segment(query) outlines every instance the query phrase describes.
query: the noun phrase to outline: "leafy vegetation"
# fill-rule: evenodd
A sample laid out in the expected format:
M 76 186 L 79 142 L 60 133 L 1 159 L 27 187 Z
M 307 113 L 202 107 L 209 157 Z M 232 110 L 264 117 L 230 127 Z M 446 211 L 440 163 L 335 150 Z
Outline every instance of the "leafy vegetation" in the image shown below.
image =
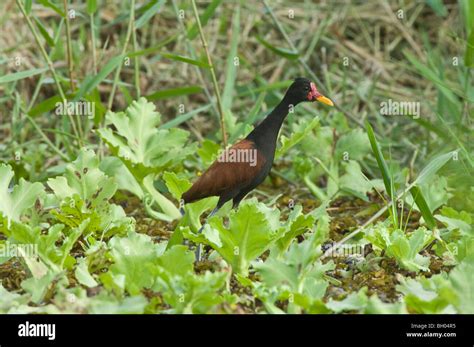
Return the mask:
M 474 192 L 472 146 L 474 19 L 468 2 L 444 4 L 439 1 L 377 4 L 369 2 L 315 4 L 305 3 L 256 4 L 216 0 L 196 4 L 192 1 L 72 2 L 17 0 L 2 2 L 0 72 L 0 313 L 474 313 Z M 217 201 L 215 197 L 180 206 L 181 196 L 217 157 L 226 138 L 230 144 L 244 137 L 280 100 L 286 88 L 296 76 L 308 76 L 337 106 L 333 109 L 307 103 L 297 106 L 284 122 L 271 175 L 233 211 L 229 203 L 206 221 Z M 204 245 L 205 260 L 196 263 L 194 250 L 197 243 Z M 68 19 L 72 30 L 64 30 Z M 194 3 L 200 20 L 196 22 Z

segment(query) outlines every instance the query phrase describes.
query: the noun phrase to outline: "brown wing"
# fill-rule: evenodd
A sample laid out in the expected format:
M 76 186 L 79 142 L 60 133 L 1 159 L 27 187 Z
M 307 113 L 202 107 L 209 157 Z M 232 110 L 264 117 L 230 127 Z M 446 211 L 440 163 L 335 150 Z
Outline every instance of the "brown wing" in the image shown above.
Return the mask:
M 247 186 L 260 172 L 266 160 L 262 154 L 255 148 L 255 143 L 250 140 L 244 139 L 234 145 L 222 153 L 219 157 L 199 178 L 188 191 L 184 193 L 182 197 L 186 203 L 192 202 L 210 196 L 220 196 L 228 192 L 239 190 L 243 187 Z

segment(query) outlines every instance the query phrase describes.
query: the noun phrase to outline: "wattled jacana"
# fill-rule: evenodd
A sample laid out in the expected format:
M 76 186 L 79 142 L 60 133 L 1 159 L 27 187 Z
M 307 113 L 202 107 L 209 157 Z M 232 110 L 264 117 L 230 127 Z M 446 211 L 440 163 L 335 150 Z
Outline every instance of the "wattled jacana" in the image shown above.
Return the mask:
M 217 159 L 182 196 L 184 203 L 190 203 L 211 196 L 219 196 L 218 204 L 208 217 L 209 218 L 215 213 L 229 200 L 233 200 L 233 208 L 237 207 L 242 199 L 262 182 L 270 172 L 274 159 L 278 134 L 283 122 L 291 108 L 302 102 L 310 102 L 319 101 L 327 105 L 333 106 L 333 102 L 319 93 L 314 83 L 305 78 L 296 78 L 289 88 L 281 101 L 267 117 L 245 138 L 224 151 Z M 200 261 L 200 246 L 197 247 L 196 258 Z

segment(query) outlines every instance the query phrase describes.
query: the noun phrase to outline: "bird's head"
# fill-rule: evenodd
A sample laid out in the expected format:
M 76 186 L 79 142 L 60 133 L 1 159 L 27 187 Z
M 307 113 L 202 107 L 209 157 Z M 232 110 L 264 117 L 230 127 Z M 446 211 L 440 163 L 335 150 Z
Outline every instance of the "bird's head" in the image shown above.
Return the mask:
M 293 104 L 296 104 L 300 102 L 311 102 L 318 101 L 330 106 L 334 106 L 333 102 L 328 98 L 322 95 L 317 89 L 314 83 L 307 79 L 306 78 L 298 77 L 291 85 L 287 91 L 286 95 L 289 97 Z

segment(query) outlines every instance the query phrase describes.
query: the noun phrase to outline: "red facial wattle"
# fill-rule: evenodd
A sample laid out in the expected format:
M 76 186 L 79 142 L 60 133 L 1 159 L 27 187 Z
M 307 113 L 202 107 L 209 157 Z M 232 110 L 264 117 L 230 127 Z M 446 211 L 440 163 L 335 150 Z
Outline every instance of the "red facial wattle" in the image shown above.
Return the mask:
M 319 93 L 314 83 L 310 83 L 310 91 L 308 92 L 307 99 L 310 101 L 318 101 L 330 106 L 334 106 L 333 102 L 328 98 Z
M 311 101 L 315 101 L 321 94 L 318 92 L 314 83 L 310 83 L 310 90 L 307 96 L 308 100 Z

